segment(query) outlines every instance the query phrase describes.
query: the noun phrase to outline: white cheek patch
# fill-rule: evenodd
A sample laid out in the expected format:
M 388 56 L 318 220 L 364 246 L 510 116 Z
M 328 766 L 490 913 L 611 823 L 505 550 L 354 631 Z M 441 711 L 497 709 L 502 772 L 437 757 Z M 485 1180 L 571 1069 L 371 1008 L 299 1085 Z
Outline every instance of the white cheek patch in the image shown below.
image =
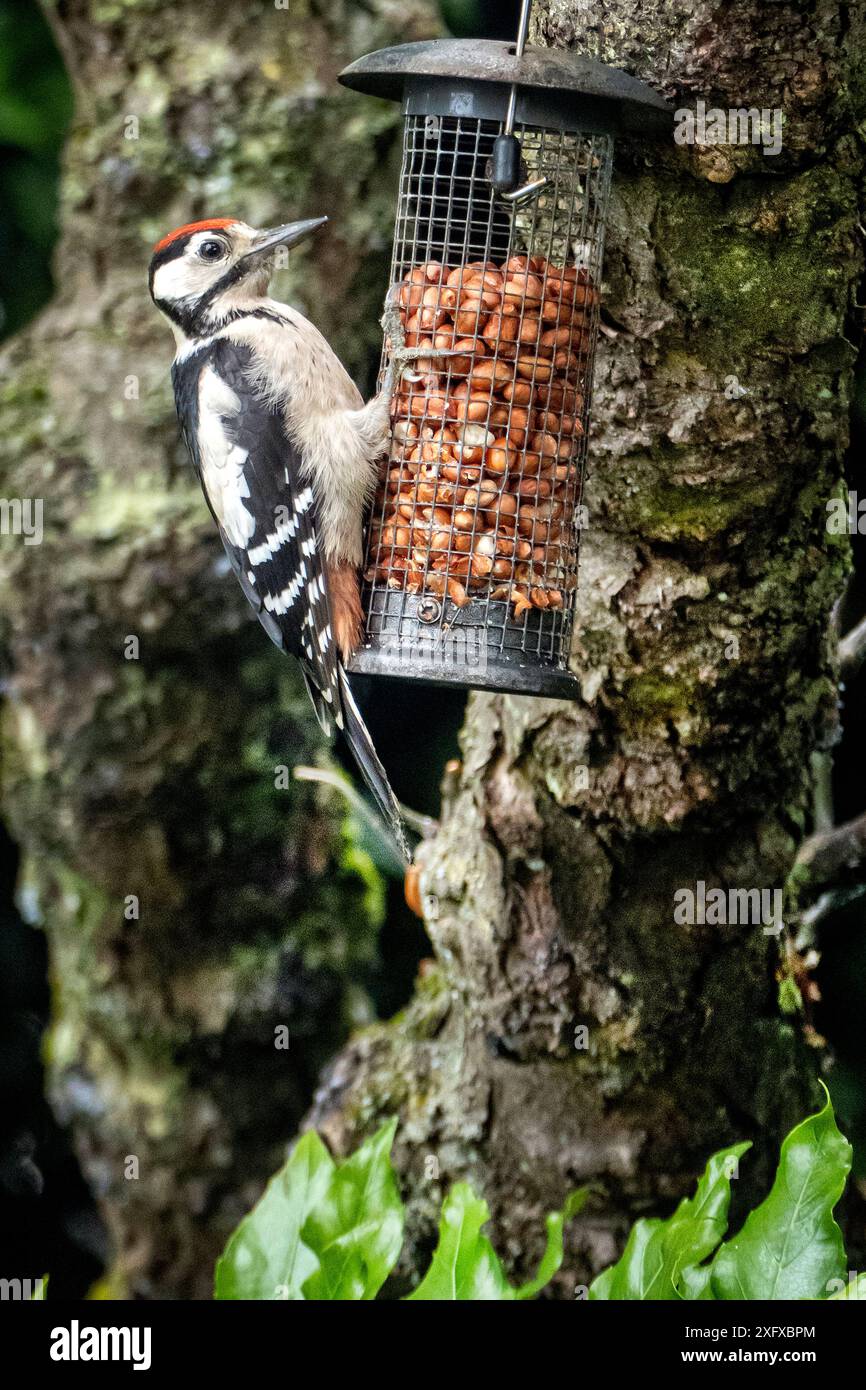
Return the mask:
M 177 303 L 189 297 L 196 297 L 203 293 L 216 278 L 213 267 L 201 262 L 195 263 L 184 254 L 168 261 L 156 270 L 153 282 L 153 295 L 156 300 Z
M 196 253 L 198 249 L 204 242 L 215 239 L 214 232 L 204 231 L 197 234 L 189 240 L 182 254 L 165 262 L 154 274 L 153 293 L 155 299 L 178 304 L 188 299 L 195 300 L 212 288 L 229 271 L 237 256 L 229 254 L 215 261 L 201 260 Z
M 228 438 L 222 418 L 238 414 L 241 404 L 236 394 L 219 376 L 209 364 L 202 369 L 199 381 L 199 405 L 198 438 L 202 475 L 209 499 L 219 522 L 231 542 L 245 549 L 256 530 L 255 517 L 244 504 L 251 494 L 244 470 L 249 454 Z

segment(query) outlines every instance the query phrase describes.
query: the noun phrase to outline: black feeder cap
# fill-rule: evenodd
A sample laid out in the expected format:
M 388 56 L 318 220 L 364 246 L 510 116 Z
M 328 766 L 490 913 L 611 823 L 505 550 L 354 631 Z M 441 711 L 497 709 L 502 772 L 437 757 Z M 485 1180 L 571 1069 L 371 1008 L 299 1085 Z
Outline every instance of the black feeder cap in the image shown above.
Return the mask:
M 451 113 L 503 119 L 510 87 L 515 84 L 526 101 L 526 110 L 517 112 L 518 119 L 576 129 L 592 128 L 641 134 L 662 133 L 673 125 L 673 108 L 650 86 L 622 71 L 570 50 L 528 46 L 518 59 L 513 42 L 475 39 L 448 39 L 414 42 L 373 52 L 356 60 L 339 74 L 338 80 L 349 89 L 401 102 L 408 97 L 413 111 L 438 110 L 450 91 L 459 107 Z M 482 86 L 481 108 L 462 105 L 467 87 Z

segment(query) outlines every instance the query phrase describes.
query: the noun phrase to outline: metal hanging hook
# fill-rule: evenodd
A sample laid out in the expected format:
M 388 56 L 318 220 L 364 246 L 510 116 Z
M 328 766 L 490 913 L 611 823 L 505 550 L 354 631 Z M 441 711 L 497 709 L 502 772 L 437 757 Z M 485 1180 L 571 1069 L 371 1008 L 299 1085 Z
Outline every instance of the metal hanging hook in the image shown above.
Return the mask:
M 500 198 L 511 203 L 519 203 L 536 195 L 548 182 L 546 176 L 520 184 L 523 173 L 522 149 L 514 131 L 518 87 L 516 81 L 511 87 L 503 130 L 494 143 L 489 164 L 489 181 Z M 518 63 L 524 53 L 528 31 L 532 0 L 522 0 L 515 51 Z

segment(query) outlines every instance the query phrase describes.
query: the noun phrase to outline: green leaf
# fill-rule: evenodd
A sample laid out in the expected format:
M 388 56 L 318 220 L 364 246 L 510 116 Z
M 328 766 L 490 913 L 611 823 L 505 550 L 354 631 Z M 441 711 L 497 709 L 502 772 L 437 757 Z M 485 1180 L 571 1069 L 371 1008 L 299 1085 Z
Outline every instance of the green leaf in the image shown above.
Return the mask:
M 317 1256 L 317 1268 L 303 1281 L 303 1296 L 310 1300 L 360 1301 L 373 1299 L 396 1263 L 403 1240 L 404 1213 L 389 1156 L 397 1123 L 393 1118 L 332 1173 L 330 1182 L 311 1207 L 301 1228 L 301 1240 Z
M 317 1255 L 301 1236 L 301 1229 L 314 1207 L 323 1199 L 336 1171 L 334 1163 L 317 1134 L 310 1132 L 301 1137 L 288 1160 L 269 1183 L 261 1199 L 232 1235 L 216 1267 L 215 1299 L 247 1300 L 303 1299 L 302 1284 L 320 1267 Z
M 517 1296 L 506 1279 L 499 1260 L 489 1240 L 480 1230 L 490 1216 L 486 1202 L 476 1196 L 469 1184 L 457 1183 L 451 1190 L 443 1205 L 439 1226 L 439 1239 L 428 1270 L 422 1282 L 409 1297 L 409 1301 L 495 1301 L 512 1300 Z
M 781 1300 L 825 1298 L 829 1280 L 845 1276 L 845 1257 L 841 1233 L 831 1214 L 843 1191 L 852 1160 L 852 1149 L 837 1128 L 827 1088 L 825 1108 L 798 1125 L 783 1142 L 775 1180 L 767 1199 L 749 1215 L 740 1233 L 720 1249 L 713 1263 L 712 1290 L 716 1299 Z
M 561 1212 L 548 1214 L 546 1247 L 535 1278 L 517 1289 L 509 1284 L 499 1259 L 482 1228 L 489 1219 L 489 1210 L 485 1201 L 477 1197 L 468 1183 L 454 1185 L 443 1206 L 439 1228 L 439 1239 L 427 1273 L 407 1301 L 514 1301 L 533 1297 L 549 1282 L 563 1261 L 563 1226 L 580 1208 L 586 1199 L 585 1191 L 575 1191 L 569 1195 Z
M 588 1193 L 586 1189 L 576 1189 L 569 1194 L 560 1212 L 549 1213 L 546 1219 L 547 1242 L 535 1278 L 516 1289 L 516 1297 L 521 1300 L 535 1297 L 550 1281 L 560 1268 L 563 1257 L 563 1235 L 565 1223 L 574 1217 L 581 1209 L 585 1203 Z
M 737 1161 L 751 1145 L 740 1143 L 720 1151 L 711 1157 L 700 1180 L 694 1197 L 683 1199 L 671 1217 L 642 1219 L 634 1224 L 621 1259 L 595 1279 L 589 1290 L 590 1300 L 643 1300 L 650 1301 L 711 1298 L 708 1288 L 709 1270 L 699 1263 L 713 1252 L 723 1237 L 727 1226 L 731 1176 Z

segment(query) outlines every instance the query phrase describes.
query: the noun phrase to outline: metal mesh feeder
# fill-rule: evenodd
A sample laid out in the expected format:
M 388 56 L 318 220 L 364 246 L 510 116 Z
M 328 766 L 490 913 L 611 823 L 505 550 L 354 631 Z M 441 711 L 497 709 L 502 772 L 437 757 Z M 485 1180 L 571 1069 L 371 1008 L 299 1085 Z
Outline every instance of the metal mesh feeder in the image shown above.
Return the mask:
M 669 123 L 669 108 L 652 90 L 629 76 L 577 55 L 492 41 L 449 40 L 404 45 L 369 55 L 346 68 L 339 80 L 354 89 L 403 101 L 404 137 L 391 280 L 407 347 L 430 350 L 403 373 L 392 403 L 392 432 L 368 526 L 364 578 L 365 638 L 351 666 L 354 671 L 500 691 L 572 698 L 579 688 L 567 665 L 574 616 L 592 371 L 598 324 L 604 230 L 615 132 Z

